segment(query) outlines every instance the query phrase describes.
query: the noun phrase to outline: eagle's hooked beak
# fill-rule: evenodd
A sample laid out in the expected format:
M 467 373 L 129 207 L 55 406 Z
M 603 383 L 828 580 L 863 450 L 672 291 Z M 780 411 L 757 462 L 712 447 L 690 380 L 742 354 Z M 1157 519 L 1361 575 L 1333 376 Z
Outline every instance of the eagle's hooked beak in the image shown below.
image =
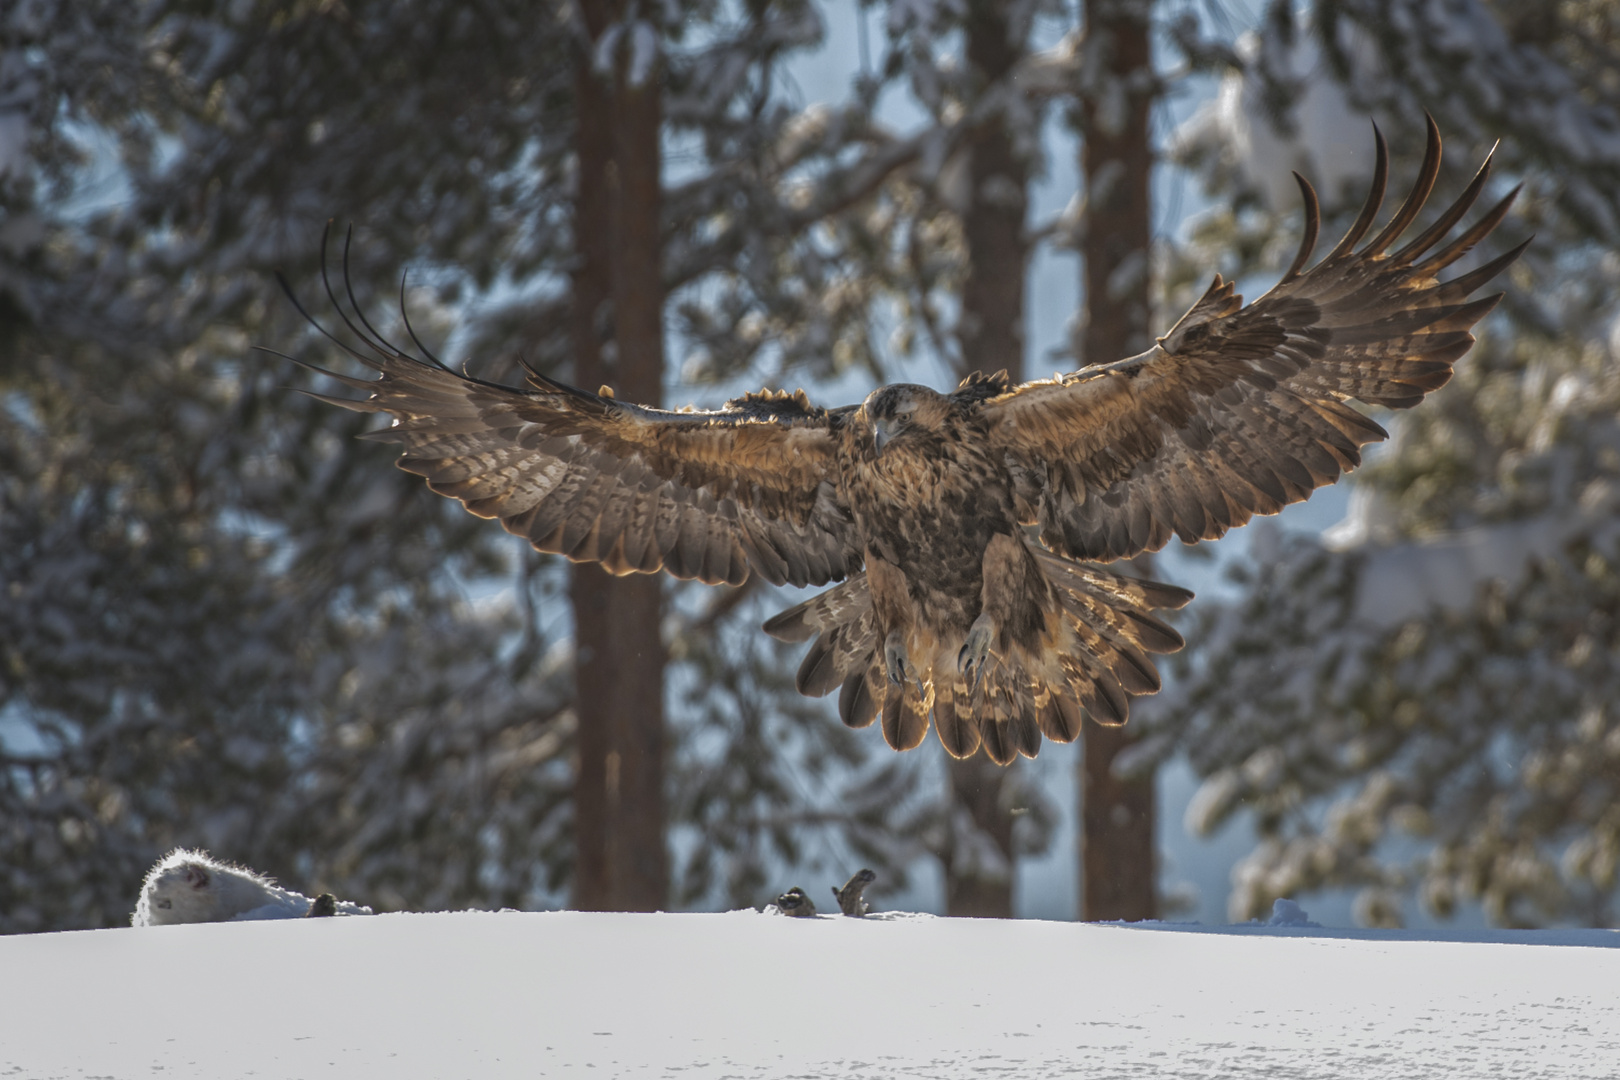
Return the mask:
M 873 427 L 875 448 L 878 452 L 882 451 L 886 443 L 897 433 L 899 425 L 894 418 L 886 417 L 873 421 Z

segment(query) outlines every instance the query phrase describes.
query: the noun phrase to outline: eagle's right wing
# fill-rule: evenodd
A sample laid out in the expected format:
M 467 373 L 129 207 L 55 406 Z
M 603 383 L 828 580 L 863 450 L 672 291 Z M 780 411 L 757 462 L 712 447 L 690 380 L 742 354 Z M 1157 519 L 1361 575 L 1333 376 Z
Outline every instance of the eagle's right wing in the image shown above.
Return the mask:
M 843 413 L 811 406 L 803 392 L 747 395 L 713 411 L 669 411 L 631 404 L 562 384 L 531 370 L 527 389 L 491 384 L 414 357 L 382 340 L 361 318 L 364 329 L 349 323 L 364 348 L 341 347 L 380 376 L 372 381 L 314 369 L 370 396 L 360 399 L 311 395 L 349 410 L 391 414 L 394 424 L 365 437 L 403 444 L 400 468 L 425 477 L 431 490 L 458 499 L 475 515 L 496 519 L 540 550 L 600 564 L 616 575 L 665 570 L 678 577 L 741 585 L 752 569 L 774 584 L 821 585 L 860 571 L 864 559 L 850 514 L 836 490 L 836 440 Z
M 1353 400 L 1394 408 L 1410 407 L 1451 378 L 1452 366 L 1475 341 L 1469 330 L 1495 306 L 1501 294 L 1471 300 L 1469 296 L 1515 259 L 1523 246 L 1447 282 L 1437 276 L 1488 234 L 1508 212 L 1512 192 L 1456 237 L 1447 237 L 1486 185 L 1489 159 L 1457 202 L 1404 248 L 1388 250 L 1418 216 L 1439 172 L 1440 137 L 1431 119 L 1428 149 L 1418 182 L 1392 220 L 1358 251 L 1381 203 L 1389 160 L 1380 134 L 1372 192 L 1352 229 L 1320 264 L 1305 271 L 1320 222 L 1315 194 L 1298 174 L 1307 209 L 1306 231 L 1296 261 L 1276 287 L 1247 307 L 1221 277 L 1157 346 L 1136 357 L 1010 388 L 986 384 L 963 388 L 990 423 L 990 437 L 1027 480 L 1023 500 L 1040 522 L 1045 543 L 1076 558 L 1107 561 L 1161 548 L 1173 535 L 1188 543 L 1220 536 L 1258 514 L 1275 513 L 1360 464 L 1360 446 L 1385 438 L 1384 429 L 1349 404 Z

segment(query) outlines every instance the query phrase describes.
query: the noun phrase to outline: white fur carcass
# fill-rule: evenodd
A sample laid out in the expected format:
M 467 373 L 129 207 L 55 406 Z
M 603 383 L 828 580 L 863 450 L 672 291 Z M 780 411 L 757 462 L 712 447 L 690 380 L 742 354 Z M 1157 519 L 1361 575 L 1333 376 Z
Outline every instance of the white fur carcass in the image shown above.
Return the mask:
M 279 887 L 272 880 L 245 868 L 219 861 L 203 851 L 178 848 L 168 854 L 147 873 L 132 921 L 134 927 L 207 922 L 302 918 L 310 915 L 315 901 L 299 893 Z M 370 915 L 372 909 L 342 900 L 331 905 L 335 915 Z

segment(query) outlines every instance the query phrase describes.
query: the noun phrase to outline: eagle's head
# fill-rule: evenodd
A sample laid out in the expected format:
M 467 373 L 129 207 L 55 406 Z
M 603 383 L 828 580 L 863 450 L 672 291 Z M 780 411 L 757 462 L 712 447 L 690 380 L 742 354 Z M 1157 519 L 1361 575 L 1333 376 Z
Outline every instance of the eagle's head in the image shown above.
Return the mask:
M 872 430 L 875 449 L 880 452 L 892 441 L 912 431 L 937 432 L 945 423 L 950 407 L 949 398 L 927 387 L 913 384 L 894 384 L 881 387 L 868 396 L 862 408 L 866 419 Z

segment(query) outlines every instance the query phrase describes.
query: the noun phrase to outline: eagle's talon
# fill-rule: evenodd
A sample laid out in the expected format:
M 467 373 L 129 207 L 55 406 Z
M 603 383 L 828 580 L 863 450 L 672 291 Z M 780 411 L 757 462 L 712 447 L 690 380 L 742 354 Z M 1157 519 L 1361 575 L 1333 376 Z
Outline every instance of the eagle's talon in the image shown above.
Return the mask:
M 920 696 L 924 696 L 924 688 L 920 675 L 909 661 L 900 631 L 897 629 L 890 632 L 885 642 L 885 662 L 888 678 L 891 684 L 902 685 L 908 681 L 915 685 Z
M 995 635 L 992 623 L 987 614 L 981 613 L 971 627 L 964 644 L 958 655 L 958 670 L 970 684 L 970 695 L 977 692 L 987 666 L 990 646 Z
M 890 684 L 899 685 L 905 682 L 905 670 L 908 665 L 904 648 L 899 631 L 895 629 L 887 636 L 884 649 L 886 670 Z

